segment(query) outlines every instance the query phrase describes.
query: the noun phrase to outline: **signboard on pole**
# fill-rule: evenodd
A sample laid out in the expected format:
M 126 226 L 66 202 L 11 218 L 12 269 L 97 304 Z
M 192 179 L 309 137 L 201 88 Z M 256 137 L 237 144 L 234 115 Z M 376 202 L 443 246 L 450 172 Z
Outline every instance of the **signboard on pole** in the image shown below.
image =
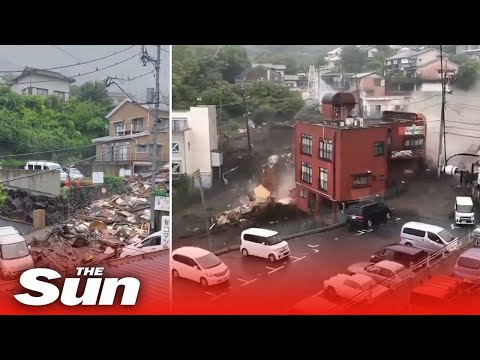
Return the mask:
M 169 248 L 170 240 L 170 217 L 168 216 L 162 216 L 161 221 L 161 244 L 165 250 Z
M 92 172 L 92 183 L 95 184 L 103 184 L 104 182 L 104 173 L 102 172 Z
M 169 212 L 170 210 L 170 201 L 169 197 L 155 196 L 155 203 L 154 210 Z
M 424 126 L 420 126 L 412 125 L 413 126 L 399 127 L 399 135 L 411 136 L 412 135 L 424 135 Z

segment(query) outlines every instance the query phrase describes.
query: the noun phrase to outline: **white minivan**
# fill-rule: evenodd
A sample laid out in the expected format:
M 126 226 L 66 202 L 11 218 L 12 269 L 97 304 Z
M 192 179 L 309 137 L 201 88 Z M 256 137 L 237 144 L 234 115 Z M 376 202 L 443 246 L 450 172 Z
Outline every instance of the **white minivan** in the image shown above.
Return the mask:
M 24 168 L 26 170 L 40 170 L 44 171 L 53 170 L 58 170 L 60 173 L 60 178 L 61 182 L 67 181 L 68 175 L 62 168 L 58 163 L 47 161 L 39 160 L 41 161 L 28 161 Z
M 279 237 L 278 232 L 270 230 L 258 228 L 251 228 L 243 231 L 241 234 L 241 240 L 240 251 L 245 257 L 250 255 L 269 259 L 272 263 L 290 255 L 290 251 L 288 243 Z
M 29 249 L 25 240 L 15 227 L 9 226 L 5 227 L 0 227 L 0 265 L 4 279 L 13 279 L 17 277 L 27 270 L 34 268 L 34 262 L 31 256 Z
M 459 225 L 464 224 L 475 225 L 475 217 L 474 206 L 472 198 L 464 196 L 460 196 L 456 198 L 454 211 L 455 213 L 455 223 Z
M 429 224 L 417 222 L 408 222 L 403 225 L 401 232 L 401 239 L 400 243 L 407 246 L 411 246 L 431 252 L 435 252 L 445 247 L 448 252 L 457 250 L 458 246 L 456 240 L 458 239 L 451 234 L 445 229 L 441 227 Z

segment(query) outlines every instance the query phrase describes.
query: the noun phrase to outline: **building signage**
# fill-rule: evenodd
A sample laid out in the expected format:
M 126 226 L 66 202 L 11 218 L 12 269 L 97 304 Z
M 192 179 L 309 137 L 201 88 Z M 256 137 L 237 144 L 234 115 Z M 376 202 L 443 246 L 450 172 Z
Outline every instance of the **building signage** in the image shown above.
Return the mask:
M 154 210 L 169 212 L 170 210 L 170 204 L 169 197 L 155 196 L 155 203 Z
M 412 125 L 413 126 L 399 127 L 399 135 L 403 135 L 407 136 L 414 135 L 424 135 L 424 126 L 420 126 Z
M 102 172 L 92 172 L 92 183 L 95 184 L 103 184 L 104 182 L 104 173 Z
M 170 217 L 168 216 L 162 216 L 161 221 L 161 245 L 163 245 L 164 249 L 169 248 L 170 240 Z
M 392 151 L 391 154 L 391 158 L 393 159 L 406 158 L 410 158 L 414 155 L 413 154 L 412 150 L 404 150 L 400 151 Z

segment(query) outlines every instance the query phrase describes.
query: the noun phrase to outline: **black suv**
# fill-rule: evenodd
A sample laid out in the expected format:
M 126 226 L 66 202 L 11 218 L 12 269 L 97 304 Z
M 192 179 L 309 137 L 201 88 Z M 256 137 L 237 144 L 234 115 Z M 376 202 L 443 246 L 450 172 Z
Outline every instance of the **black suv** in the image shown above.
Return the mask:
M 372 255 L 370 261 L 376 263 L 383 260 L 389 260 L 403 265 L 407 268 L 424 260 L 430 255 L 424 250 L 400 244 L 393 244 L 386 247 L 382 250 L 377 252 Z M 414 270 L 417 271 L 424 267 L 426 264 L 418 267 Z
M 370 202 L 361 202 L 350 205 L 345 211 L 346 219 L 347 223 L 351 226 L 360 226 L 364 228 L 371 228 L 374 224 L 378 224 L 390 220 L 392 215 L 389 207 L 381 202 L 376 202 L 372 201 Z

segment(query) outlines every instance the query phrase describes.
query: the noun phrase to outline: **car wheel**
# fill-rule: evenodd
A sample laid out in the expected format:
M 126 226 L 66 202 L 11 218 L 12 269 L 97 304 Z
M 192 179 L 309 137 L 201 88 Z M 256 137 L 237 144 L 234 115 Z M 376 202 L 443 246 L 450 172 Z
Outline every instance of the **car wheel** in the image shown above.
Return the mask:
M 387 220 L 390 220 L 391 218 L 391 213 L 389 212 L 387 212 L 386 217 Z
M 241 249 L 243 250 L 241 251 L 243 256 L 246 257 L 249 255 L 248 250 L 244 248 L 245 249 Z
M 208 281 L 204 278 L 203 277 L 200 279 L 200 283 L 202 287 L 208 287 Z
M 411 247 L 414 246 L 410 243 L 408 242 L 404 244 L 407 246 Z
M 276 261 L 276 259 L 274 255 L 272 254 L 271 253 L 268 257 L 269 261 L 272 262 L 272 263 Z
M 367 222 L 367 225 L 369 229 L 371 228 L 373 224 L 372 220 L 369 219 Z
M 178 271 L 175 269 L 172 270 L 172 275 L 174 279 L 178 279 L 180 277 Z
M 333 286 L 328 286 L 326 290 L 326 294 L 330 299 L 338 297 L 337 296 L 337 294 L 335 288 L 331 287 Z

